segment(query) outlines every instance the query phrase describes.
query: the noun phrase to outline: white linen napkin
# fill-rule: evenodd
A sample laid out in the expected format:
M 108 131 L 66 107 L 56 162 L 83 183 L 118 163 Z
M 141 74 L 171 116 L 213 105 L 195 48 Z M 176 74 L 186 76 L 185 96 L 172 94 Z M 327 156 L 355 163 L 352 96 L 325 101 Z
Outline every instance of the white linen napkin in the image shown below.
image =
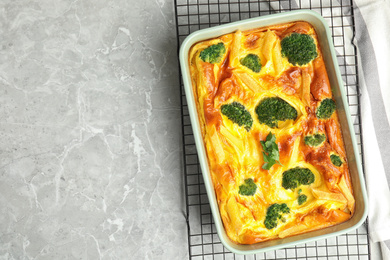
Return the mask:
M 390 134 L 390 28 L 390 2 L 385 0 L 374 1 L 368 0 L 355 0 L 355 8 L 356 34 L 355 42 L 358 48 L 359 68 L 359 75 L 361 95 L 362 132 L 363 136 L 364 158 L 365 163 L 364 167 L 367 185 L 369 204 L 369 227 L 370 237 L 372 241 L 381 243 L 381 246 L 383 259 L 388 259 L 390 252 Z

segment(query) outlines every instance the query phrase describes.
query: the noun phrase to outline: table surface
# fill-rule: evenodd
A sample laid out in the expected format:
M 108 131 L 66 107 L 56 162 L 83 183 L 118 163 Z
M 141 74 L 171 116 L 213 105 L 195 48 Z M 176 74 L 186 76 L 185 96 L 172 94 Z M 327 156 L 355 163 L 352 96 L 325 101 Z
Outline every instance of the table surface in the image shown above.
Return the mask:
M 186 259 L 188 254 L 182 162 L 179 82 L 173 0 L 148 1 L 138 0 L 29 1 L 2 0 L 0 4 L 0 156 L 0 259 L 158 259 Z

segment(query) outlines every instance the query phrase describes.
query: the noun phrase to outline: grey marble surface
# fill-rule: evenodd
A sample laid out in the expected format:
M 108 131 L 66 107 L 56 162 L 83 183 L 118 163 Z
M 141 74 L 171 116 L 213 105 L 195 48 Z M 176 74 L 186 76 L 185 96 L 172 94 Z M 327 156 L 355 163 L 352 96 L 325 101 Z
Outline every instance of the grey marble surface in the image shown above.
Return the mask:
M 39 0 L 1 0 L 0 5 L 0 259 L 186 259 L 188 255 L 181 155 L 180 103 L 173 1 L 117 0 Z

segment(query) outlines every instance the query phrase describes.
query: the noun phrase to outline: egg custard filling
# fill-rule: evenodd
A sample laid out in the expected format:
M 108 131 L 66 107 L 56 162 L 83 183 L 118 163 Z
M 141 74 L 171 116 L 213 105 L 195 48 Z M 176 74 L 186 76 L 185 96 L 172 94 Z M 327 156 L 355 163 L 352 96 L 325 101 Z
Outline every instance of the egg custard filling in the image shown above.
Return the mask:
M 281 238 L 320 229 L 346 221 L 353 215 L 355 202 L 352 189 L 345 149 L 335 103 L 317 36 L 313 27 L 307 22 L 293 22 L 246 31 L 238 31 L 198 43 L 191 47 L 189 59 L 192 84 L 211 176 L 222 220 L 227 234 L 232 241 L 239 244 L 251 244 L 272 239 Z

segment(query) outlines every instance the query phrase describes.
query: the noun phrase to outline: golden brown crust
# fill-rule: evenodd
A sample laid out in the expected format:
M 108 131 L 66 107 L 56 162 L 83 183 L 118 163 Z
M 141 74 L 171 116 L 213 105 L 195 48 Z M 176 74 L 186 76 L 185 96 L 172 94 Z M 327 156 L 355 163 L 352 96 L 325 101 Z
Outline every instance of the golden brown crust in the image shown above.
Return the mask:
M 315 111 L 323 98 L 332 98 L 331 88 L 315 30 L 308 22 L 295 22 L 233 33 L 198 43 L 191 48 L 189 61 L 193 88 L 209 165 L 223 224 L 230 239 L 236 243 L 250 244 L 307 232 L 340 223 L 349 219 L 354 212 L 354 201 L 346 156 L 341 130 L 337 113 L 333 113 L 329 120 L 317 119 Z M 308 64 L 303 66 L 293 66 L 281 54 L 280 39 L 294 32 L 308 34 L 313 37 L 317 46 L 318 57 Z M 255 108 L 262 98 L 277 96 L 285 100 L 299 112 L 296 121 L 289 120 L 278 128 L 270 128 L 257 120 Z M 297 204 L 298 190 L 285 190 L 281 185 L 282 172 L 298 166 L 308 168 L 316 175 L 314 183 L 300 187 L 303 194 L 307 195 L 307 202 L 301 205 Z M 234 101 L 242 103 L 250 113 L 253 119 L 253 125 L 249 132 L 238 126 L 221 114 L 220 109 L 222 105 Z M 269 170 L 263 170 L 264 160 L 262 154 L 263 150 L 260 141 L 265 140 L 269 132 L 275 134 L 280 156 L 280 164 L 276 164 Z M 285 222 L 279 221 L 278 227 L 268 230 L 264 224 L 267 208 L 274 203 L 286 203 L 290 209 L 290 213 L 285 216 Z M 202 61 L 199 56 L 201 50 L 220 42 L 224 43 L 226 52 L 220 63 L 212 64 Z M 249 53 L 254 53 L 260 57 L 262 68 L 259 73 L 254 73 L 240 64 L 238 59 Z M 258 187 L 254 196 L 243 196 L 238 193 L 239 186 L 248 178 L 252 178 Z M 311 147 L 305 144 L 303 137 L 318 133 L 326 134 L 326 142 L 318 147 Z M 331 154 L 339 155 L 344 163 L 340 167 L 334 166 L 330 159 Z

